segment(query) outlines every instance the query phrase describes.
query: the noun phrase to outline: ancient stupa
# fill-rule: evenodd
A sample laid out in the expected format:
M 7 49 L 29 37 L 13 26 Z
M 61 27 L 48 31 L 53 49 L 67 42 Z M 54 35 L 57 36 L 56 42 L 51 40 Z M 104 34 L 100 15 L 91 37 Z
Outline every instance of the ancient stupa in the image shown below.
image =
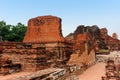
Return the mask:
M 47 15 L 49 16 L 39 16 L 35 18 L 30 19 L 28 22 L 28 26 L 26 34 L 24 38 L 23 42 L 38 42 L 42 43 L 49 42 L 60 42 L 64 41 L 64 39 L 62 35 L 61 24 L 61 19 L 55 16 Z

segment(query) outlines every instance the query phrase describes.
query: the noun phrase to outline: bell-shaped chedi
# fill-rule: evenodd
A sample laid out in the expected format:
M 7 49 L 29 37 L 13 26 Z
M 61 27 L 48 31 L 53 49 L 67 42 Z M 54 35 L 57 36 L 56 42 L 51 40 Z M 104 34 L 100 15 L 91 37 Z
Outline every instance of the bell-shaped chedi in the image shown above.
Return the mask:
M 61 26 L 61 19 L 55 16 L 38 16 L 40 17 L 33 18 L 29 20 L 28 25 L 27 31 L 25 36 L 23 42 L 60 42 L 64 41 L 64 39 L 62 35 Z
M 117 33 L 113 33 L 112 36 L 113 39 L 118 39 L 118 37 Z

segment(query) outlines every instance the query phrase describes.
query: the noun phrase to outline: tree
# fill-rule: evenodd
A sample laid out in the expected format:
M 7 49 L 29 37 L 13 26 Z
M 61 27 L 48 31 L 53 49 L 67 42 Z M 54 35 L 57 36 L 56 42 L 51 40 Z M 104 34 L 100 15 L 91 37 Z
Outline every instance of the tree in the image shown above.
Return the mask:
M 21 42 L 23 40 L 27 27 L 28 26 L 23 25 L 25 24 L 19 23 L 15 26 L 13 25 L 6 25 L 6 22 L 4 21 L 0 21 L 0 36 L 2 36 L 4 41 L 8 41 L 17 42 Z
M 18 42 L 22 41 L 25 35 L 26 29 L 27 28 L 24 24 L 18 23 L 17 25 L 12 28 L 12 33 L 16 39 L 14 41 Z
M 0 36 L 2 36 L 4 41 L 5 39 L 6 41 L 6 37 L 5 36 L 10 33 L 10 25 L 6 25 L 6 22 L 2 21 L 0 21 Z
M 0 21 L 0 27 L 7 25 L 6 24 L 6 22 L 4 21 Z

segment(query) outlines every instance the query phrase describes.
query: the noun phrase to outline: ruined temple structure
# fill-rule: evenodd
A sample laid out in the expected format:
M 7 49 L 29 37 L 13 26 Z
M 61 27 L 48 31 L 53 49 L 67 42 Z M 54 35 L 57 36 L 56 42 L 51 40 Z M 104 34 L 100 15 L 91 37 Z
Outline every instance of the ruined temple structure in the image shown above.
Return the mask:
M 117 33 L 113 33 L 112 36 L 112 38 L 117 39 L 118 39 L 118 37 Z
M 46 42 L 44 43 L 49 42 L 64 42 L 64 39 L 62 35 L 61 24 L 61 19 L 57 17 L 53 16 L 41 16 L 39 17 L 33 18 L 28 21 L 28 26 L 26 34 L 24 38 L 23 42 Z
M 94 63 L 95 61 L 95 47 L 96 45 L 94 41 L 95 41 L 95 37 L 96 37 L 96 39 L 98 38 L 97 35 L 95 36 L 95 31 L 99 30 L 98 29 L 96 26 L 88 27 L 87 25 L 87 27 L 83 25 L 79 25 L 81 26 L 78 26 L 76 30 L 75 29 L 74 33 L 72 33 L 67 36 L 66 35 L 66 39 L 73 42 L 73 54 L 72 54 L 68 63 L 69 64 L 83 64 L 90 65 Z M 97 34 L 99 34 L 98 32 Z
M 82 33 L 84 34 L 80 34 L 78 35 L 76 40 L 75 41 L 74 45 L 73 46 L 73 50 L 74 52 L 71 56 L 70 60 L 69 61 L 70 64 L 74 64 L 72 63 L 77 64 L 84 64 L 82 63 L 89 65 L 93 63 L 94 63 L 95 59 L 95 53 L 93 40 L 92 40 L 90 35 L 86 33 Z
M 56 59 L 61 60 L 65 60 L 66 58 L 67 53 L 66 52 L 68 47 L 69 49 L 69 43 L 65 42 L 65 40 L 63 36 L 62 37 L 61 23 L 61 19 L 55 16 L 41 16 L 39 17 L 33 18 L 28 21 L 28 26 L 26 34 L 24 38 L 23 42 L 27 43 L 31 42 L 29 43 L 36 43 L 43 44 L 41 45 L 43 46 L 39 45 L 36 47 L 41 48 L 47 51 L 51 56 L 55 56 L 55 61 Z
M 108 30 L 106 28 L 102 28 L 100 31 L 102 35 L 102 37 L 105 43 L 109 49 L 110 51 L 114 51 L 118 50 L 116 51 L 120 50 L 120 41 L 117 37 L 117 34 L 115 33 L 113 33 L 112 37 L 108 35 Z
M 114 32 L 113 37 L 109 36 L 108 34 L 108 30 L 105 28 L 99 29 L 97 25 L 89 26 L 79 25 L 75 31 L 73 32 L 75 33 L 70 33 L 69 35 L 65 37 L 66 39 L 67 40 L 73 43 L 73 53 L 70 58 L 69 63 L 74 63 L 78 64 L 82 63 L 89 64 L 93 63 L 95 60 L 95 54 L 109 54 L 110 51 L 119 50 L 120 50 L 120 42 L 117 38 L 117 34 L 115 33 Z
M 78 26 L 76 30 L 75 31 L 64 38 L 62 34 L 61 25 L 62 25 L 61 22 L 62 20 L 58 17 L 49 15 L 47 16 L 40 16 L 33 18 L 28 21 L 28 25 L 26 34 L 25 34 L 23 42 L 2 42 L 4 41 L 0 40 L 0 74 L 4 73 L 5 74 L 14 72 L 19 71 L 35 71 L 42 70 L 48 68 L 55 67 L 60 67 L 60 68 L 66 65 L 67 64 L 81 64 L 90 65 L 94 63 L 95 61 L 95 55 L 100 49 L 115 50 L 119 50 L 120 48 L 120 42 L 117 38 L 116 34 L 114 34 L 113 38 L 110 36 L 109 36 L 106 28 L 99 29 L 98 26 L 95 25 L 91 26 L 86 26 L 82 25 Z
M 0 47 L 1 49 L 0 51 L 2 55 L 2 59 L 4 57 L 10 58 L 8 59 L 11 60 L 12 64 L 20 64 L 21 66 L 21 70 L 24 71 L 35 71 L 52 67 L 60 67 L 60 65 L 66 64 L 66 63 L 69 59 L 70 55 L 72 52 L 72 47 L 71 43 L 67 42 L 62 35 L 61 24 L 61 19 L 57 17 L 48 15 L 50 16 L 41 16 L 34 18 L 33 18 L 28 21 L 28 25 L 26 34 L 24 38 L 23 42 L 4 42 L 0 43 Z M 9 65 L 8 63 L 7 65 Z M 2 65 L 1 67 L 3 67 Z

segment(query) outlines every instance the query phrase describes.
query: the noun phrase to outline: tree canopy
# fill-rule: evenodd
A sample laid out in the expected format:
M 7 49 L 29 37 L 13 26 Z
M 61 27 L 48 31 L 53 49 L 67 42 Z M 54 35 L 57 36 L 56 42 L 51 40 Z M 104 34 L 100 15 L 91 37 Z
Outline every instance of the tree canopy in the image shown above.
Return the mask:
M 7 22 L 3 21 L 0 21 L 0 36 L 2 36 L 3 41 L 7 41 L 16 42 L 22 42 L 23 39 L 27 28 L 27 26 L 23 25 L 25 24 L 19 23 L 16 25 L 10 25 L 5 23 Z

